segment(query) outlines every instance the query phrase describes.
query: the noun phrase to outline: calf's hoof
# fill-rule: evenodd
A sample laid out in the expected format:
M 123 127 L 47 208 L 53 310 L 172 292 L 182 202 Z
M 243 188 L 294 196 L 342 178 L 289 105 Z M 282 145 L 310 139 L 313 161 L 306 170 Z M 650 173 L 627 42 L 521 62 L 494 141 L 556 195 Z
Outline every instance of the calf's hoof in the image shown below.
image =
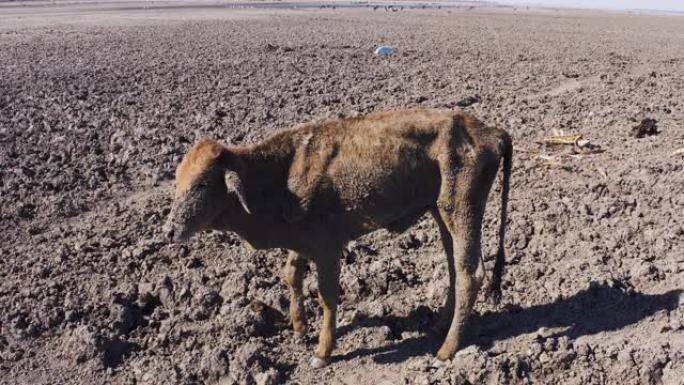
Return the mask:
M 319 369 L 325 367 L 328 363 L 328 359 L 326 359 L 314 356 L 311 360 L 310 362 L 310 366 L 315 369 Z
M 444 362 L 448 361 L 452 358 L 453 354 L 454 353 L 450 350 L 443 347 L 437 352 L 436 357 L 438 361 L 442 361 Z
M 433 368 L 441 368 L 447 366 L 448 362 L 449 361 L 439 359 L 435 359 L 432 363 L 430 367 Z
M 306 336 L 306 332 L 304 331 L 295 331 L 293 334 L 293 340 L 296 342 L 300 342 L 304 341 Z

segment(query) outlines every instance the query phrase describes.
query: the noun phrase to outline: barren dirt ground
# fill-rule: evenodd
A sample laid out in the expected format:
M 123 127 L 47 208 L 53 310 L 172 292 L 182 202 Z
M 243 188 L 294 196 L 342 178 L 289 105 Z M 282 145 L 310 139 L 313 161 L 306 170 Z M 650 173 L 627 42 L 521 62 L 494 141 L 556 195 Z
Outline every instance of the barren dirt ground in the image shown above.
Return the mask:
M 684 384 L 684 253 L 684 153 L 684 58 L 684 17 L 579 12 L 435 9 L 388 12 L 369 9 L 259 10 L 65 7 L 14 7 L 0 6 L 0 384 L 518 384 Z M 186 246 L 163 243 L 160 229 L 171 200 L 174 169 L 187 147 L 205 135 L 234 143 L 250 143 L 290 124 L 408 106 L 453 106 L 460 104 L 489 124 L 507 129 L 516 140 L 503 302 L 495 308 L 481 294 L 469 326 L 466 346 L 443 368 L 430 367 L 442 338 L 429 331 L 446 296 L 447 268 L 434 223 L 427 216 L 405 234 L 374 233 L 349 245 L 344 259 L 338 345 L 331 366 L 317 372 L 307 367 L 320 319 L 312 271 L 304 286 L 312 327 L 306 342 L 294 342 L 287 321 L 288 295 L 279 274 L 286 255 L 282 250 L 252 251 L 235 235 L 215 233 L 198 235 Z M 556 130 L 580 134 L 605 151 L 591 154 L 575 154 L 535 143 Z M 494 251 L 498 201 L 494 190 L 489 206 L 484 240 L 486 255 Z M 629 136 L 631 128 L 645 116 L 658 120 L 659 134 L 638 139 Z M 390 59 L 374 57 L 373 48 L 386 43 L 398 49 Z M 267 306 L 248 306 L 255 299 Z

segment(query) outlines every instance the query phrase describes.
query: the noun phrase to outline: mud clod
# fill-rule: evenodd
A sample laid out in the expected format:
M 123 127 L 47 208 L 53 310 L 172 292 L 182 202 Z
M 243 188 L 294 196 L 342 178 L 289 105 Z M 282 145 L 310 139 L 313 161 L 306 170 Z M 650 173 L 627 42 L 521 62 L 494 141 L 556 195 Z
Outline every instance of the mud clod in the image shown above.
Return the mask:
M 469 95 L 460 100 L 456 103 L 456 106 L 464 108 L 469 107 L 477 103 L 481 103 L 481 97 L 478 95 Z
M 638 125 L 633 127 L 631 131 L 631 136 L 638 138 L 643 138 L 646 136 L 651 136 L 658 135 L 660 132 L 655 119 L 649 118 L 644 118 Z

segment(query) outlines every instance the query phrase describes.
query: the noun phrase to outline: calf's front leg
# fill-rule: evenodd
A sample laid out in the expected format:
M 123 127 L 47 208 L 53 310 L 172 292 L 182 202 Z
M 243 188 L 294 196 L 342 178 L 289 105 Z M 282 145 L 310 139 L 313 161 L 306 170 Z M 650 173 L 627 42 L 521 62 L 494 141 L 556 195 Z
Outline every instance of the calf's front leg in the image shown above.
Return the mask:
M 304 304 L 302 290 L 303 280 L 308 262 L 306 259 L 295 252 L 290 251 L 286 264 L 283 270 L 283 274 L 290 291 L 290 306 L 289 311 L 294 332 L 294 336 L 297 340 L 302 339 L 306 331 L 306 319 L 304 309 Z
M 311 362 L 311 366 L 315 368 L 320 368 L 328 364 L 335 342 L 336 314 L 339 295 L 339 259 L 336 255 L 335 257 L 328 257 L 316 262 L 319 291 L 319 301 L 323 309 L 323 317 L 318 344 Z

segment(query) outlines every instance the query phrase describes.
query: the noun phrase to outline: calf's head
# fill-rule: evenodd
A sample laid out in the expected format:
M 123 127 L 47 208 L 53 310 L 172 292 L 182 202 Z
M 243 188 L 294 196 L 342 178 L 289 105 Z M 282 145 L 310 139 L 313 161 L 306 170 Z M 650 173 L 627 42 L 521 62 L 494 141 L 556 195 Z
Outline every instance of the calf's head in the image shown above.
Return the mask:
M 194 145 L 184 157 L 176 171 L 175 199 L 163 229 L 169 240 L 175 242 L 183 242 L 199 231 L 212 229 L 212 224 L 216 221 L 217 216 L 229 208 L 234 207 L 249 213 L 242 181 L 245 172 L 243 163 L 232 151 L 215 141 L 205 139 Z

